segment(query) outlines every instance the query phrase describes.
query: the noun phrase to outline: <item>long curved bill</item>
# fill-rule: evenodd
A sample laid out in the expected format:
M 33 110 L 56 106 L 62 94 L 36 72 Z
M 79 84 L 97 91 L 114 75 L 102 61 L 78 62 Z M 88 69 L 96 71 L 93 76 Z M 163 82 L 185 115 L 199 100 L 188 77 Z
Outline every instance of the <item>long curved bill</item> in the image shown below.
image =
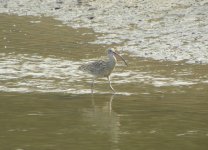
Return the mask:
M 123 60 L 126 66 L 128 66 L 127 62 L 125 60 L 122 56 L 115 52 L 113 52 L 114 54 Z

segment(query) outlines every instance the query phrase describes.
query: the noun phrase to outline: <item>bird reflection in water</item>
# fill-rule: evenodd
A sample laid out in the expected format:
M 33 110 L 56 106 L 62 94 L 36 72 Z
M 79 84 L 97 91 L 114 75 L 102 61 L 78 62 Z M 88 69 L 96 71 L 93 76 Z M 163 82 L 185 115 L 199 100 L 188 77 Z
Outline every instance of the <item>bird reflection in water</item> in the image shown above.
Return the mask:
M 111 114 L 112 110 L 112 103 L 115 96 L 115 94 L 112 94 L 110 97 L 110 99 L 108 103 L 109 104 L 105 106 L 105 110 L 108 110 L 109 114 Z M 91 95 L 92 101 L 92 105 L 95 110 L 96 104 L 95 106 L 94 94 Z M 107 109 L 106 108 L 107 106 Z
M 92 127 L 94 132 L 97 133 L 102 133 L 110 136 L 110 140 L 114 143 L 118 143 L 119 142 L 120 128 L 120 116 L 114 111 L 113 110 L 113 106 L 112 104 L 115 97 L 115 95 L 114 94 L 109 97 L 105 95 L 102 95 L 102 100 L 100 97 L 101 95 L 92 95 L 92 108 L 90 109 L 85 109 L 83 114 L 86 121 L 91 124 Z M 106 98 L 108 98 L 108 101 L 106 101 Z

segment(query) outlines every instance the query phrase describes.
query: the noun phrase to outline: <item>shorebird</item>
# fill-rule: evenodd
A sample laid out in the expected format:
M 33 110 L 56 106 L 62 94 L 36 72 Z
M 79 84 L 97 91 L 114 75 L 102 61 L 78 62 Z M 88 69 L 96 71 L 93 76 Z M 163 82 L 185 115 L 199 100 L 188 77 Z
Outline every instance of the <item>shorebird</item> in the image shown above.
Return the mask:
M 115 91 L 111 84 L 110 75 L 114 69 L 117 62 L 116 56 L 122 59 L 126 65 L 128 65 L 127 64 L 123 57 L 111 49 L 108 49 L 107 51 L 108 59 L 106 60 L 99 60 L 85 64 L 82 65 L 78 68 L 82 71 L 90 74 L 93 75 L 93 79 L 91 85 L 91 93 L 93 93 L 94 83 L 96 78 L 103 77 L 107 77 L 111 90 L 115 93 Z

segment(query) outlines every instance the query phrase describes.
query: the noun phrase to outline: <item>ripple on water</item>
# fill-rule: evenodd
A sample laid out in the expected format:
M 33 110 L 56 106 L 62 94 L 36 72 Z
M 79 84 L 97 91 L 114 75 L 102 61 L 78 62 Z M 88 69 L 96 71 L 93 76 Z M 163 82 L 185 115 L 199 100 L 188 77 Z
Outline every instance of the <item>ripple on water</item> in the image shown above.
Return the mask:
M 91 76 L 88 75 L 78 70 L 78 67 L 83 63 L 79 61 L 72 61 L 54 57 L 46 57 L 46 58 L 37 55 L 21 54 L 16 55 L 13 53 L 11 54 L 1 54 L 0 65 L 0 77 L 1 82 L 0 89 L 1 91 L 16 92 L 59 92 L 79 94 L 83 94 L 90 93 Z M 116 69 L 112 74 L 112 82 L 115 86 L 130 83 L 142 83 L 148 85 L 152 85 L 156 87 L 167 86 L 187 86 L 196 84 L 201 81 L 196 81 L 185 79 L 178 79 L 173 77 L 169 77 L 151 73 L 153 72 L 145 72 L 137 70 L 132 71 L 128 70 L 124 71 Z M 108 84 L 107 80 L 96 80 L 96 85 L 100 85 L 105 84 L 105 89 L 96 88 L 97 92 L 103 94 L 107 94 L 110 92 L 108 88 Z M 116 93 L 122 95 L 131 95 L 137 93 L 121 92 Z

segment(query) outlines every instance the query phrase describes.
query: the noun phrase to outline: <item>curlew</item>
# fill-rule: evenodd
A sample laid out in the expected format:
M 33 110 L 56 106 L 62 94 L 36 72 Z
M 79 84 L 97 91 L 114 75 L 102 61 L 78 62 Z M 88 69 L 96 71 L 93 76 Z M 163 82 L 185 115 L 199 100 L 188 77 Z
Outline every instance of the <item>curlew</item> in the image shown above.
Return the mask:
M 115 93 L 115 91 L 111 84 L 110 75 L 114 69 L 117 62 L 116 56 L 122 59 L 127 66 L 126 60 L 125 62 L 124 58 L 117 53 L 111 49 L 109 49 L 107 50 L 108 58 L 107 60 L 99 60 L 92 62 L 87 63 L 80 66 L 79 69 L 80 70 L 82 71 L 90 74 L 93 75 L 93 79 L 91 85 L 91 93 L 93 93 L 94 83 L 96 78 L 103 77 L 107 77 L 111 90 Z

